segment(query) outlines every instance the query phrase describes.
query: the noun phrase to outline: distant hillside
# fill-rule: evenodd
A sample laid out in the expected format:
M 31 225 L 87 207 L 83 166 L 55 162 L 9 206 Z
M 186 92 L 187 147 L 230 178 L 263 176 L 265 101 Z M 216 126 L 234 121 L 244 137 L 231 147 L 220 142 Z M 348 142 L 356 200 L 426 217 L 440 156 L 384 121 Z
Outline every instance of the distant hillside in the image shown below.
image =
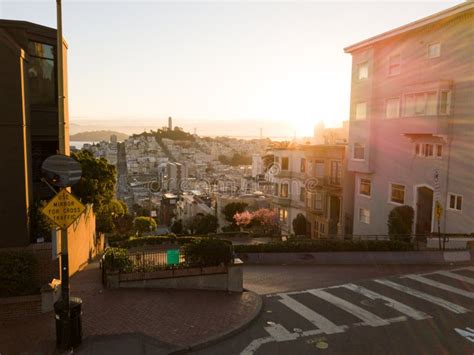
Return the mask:
M 109 141 L 112 135 L 116 135 L 118 140 L 121 141 L 127 139 L 128 135 L 123 133 L 107 130 L 101 130 L 99 131 L 90 131 L 77 133 L 70 136 L 70 141 L 90 141 L 94 142 L 103 141 Z

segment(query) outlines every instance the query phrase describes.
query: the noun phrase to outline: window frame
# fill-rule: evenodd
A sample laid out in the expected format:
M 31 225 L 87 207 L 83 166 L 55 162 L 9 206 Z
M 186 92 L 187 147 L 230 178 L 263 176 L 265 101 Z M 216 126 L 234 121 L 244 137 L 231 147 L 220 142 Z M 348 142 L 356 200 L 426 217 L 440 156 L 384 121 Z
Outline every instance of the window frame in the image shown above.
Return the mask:
M 364 81 L 368 80 L 369 76 L 369 61 L 367 60 L 362 62 L 361 62 L 357 64 L 357 69 L 356 73 L 357 77 L 357 81 Z M 366 72 L 367 72 L 366 76 L 361 78 L 360 75 L 360 70 L 364 64 L 367 68 Z
M 427 58 L 429 59 L 433 59 L 441 57 L 441 42 L 432 42 L 427 44 Z M 435 45 L 439 47 L 438 48 L 437 55 L 433 56 L 430 55 L 430 48 Z
M 388 98 L 385 100 L 385 118 L 388 119 L 393 119 L 400 118 L 401 114 L 401 99 L 399 95 L 398 97 L 394 97 Z M 388 105 L 389 101 L 393 101 L 394 100 L 398 100 L 397 114 L 398 115 L 389 117 L 388 114 Z
M 452 90 L 448 89 L 443 89 L 439 91 L 438 98 L 438 114 L 443 116 L 447 116 L 451 114 L 452 96 Z M 447 94 L 446 99 L 446 111 L 444 112 L 441 111 L 442 99 L 443 92 Z
M 464 199 L 462 194 L 461 194 L 450 192 L 449 191 L 447 201 L 447 205 L 446 205 L 448 210 L 453 211 L 460 213 L 462 213 L 464 203 Z M 454 197 L 455 199 L 455 206 L 453 209 L 451 206 L 451 197 Z M 457 208 L 458 202 L 458 198 L 462 199 L 461 200 L 461 204 L 460 209 Z
M 359 177 L 358 190 L 358 195 L 367 198 L 371 199 L 372 185 L 372 181 L 370 178 L 364 177 Z M 362 193 L 361 185 L 362 187 L 362 180 L 365 180 L 369 182 L 369 195 Z
M 371 212 L 369 208 L 361 207 L 359 207 L 358 219 L 360 223 L 364 223 L 365 224 L 370 225 L 371 219 Z M 363 210 L 368 212 L 368 216 L 367 220 L 363 219 L 361 213 Z M 367 217 L 366 215 L 365 217 Z
M 281 157 L 281 170 L 284 171 L 289 171 L 289 157 L 285 156 L 286 157 Z M 284 162 L 286 163 L 286 168 L 283 166 L 285 165 Z
M 428 91 L 413 92 L 403 93 L 403 100 L 402 117 L 424 117 L 437 116 L 439 113 L 439 90 L 426 90 Z M 435 113 L 428 113 L 429 105 L 429 94 L 434 94 L 435 100 L 434 109 L 435 107 Z M 423 113 L 417 113 L 417 100 L 416 102 L 418 96 L 423 96 L 424 104 Z M 413 113 L 409 114 L 407 112 L 407 97 L 413 97 L 412 109 Z
M 363 121 L 367 120 L 368 112 L 368 106 L 367 101 L 361 101 L 355 103 L 354 112 L 354 120 L 357 121 Z M 363 117 L 359 117 L 359 119 L 357 115 L 358 109 L 358 105 L 360 105 L 363 104 L 365 105 L 365 114 Z
M 399 205 L 404 205 L 406 201 L 406 191 L 407 193 L 406 185 L 399 183 L 394 182 L 390 182 L 389 185 L 389 196 L 388 202 L 392 204 Z M 403 201 L 401 202 L 393 201 L 392 196 L 393 198 L 393 185 L 403 186 Z
M 280 183 L 280 194 L 279 196 L 283 198 L 289 198 L 289 184 L 287 183 Z M 286 192 L 284 195 L 284 187 L 286 187 Z
M 354 144 L 353 142 L 352 156 L 352 160 L 357 161 L 365 161 L 365 144 L 356 142 Z M 356 144 L 362 146 L 364 154 L 363 153 L 363 158 L 356 158 L 355 156 L 356 148 Z

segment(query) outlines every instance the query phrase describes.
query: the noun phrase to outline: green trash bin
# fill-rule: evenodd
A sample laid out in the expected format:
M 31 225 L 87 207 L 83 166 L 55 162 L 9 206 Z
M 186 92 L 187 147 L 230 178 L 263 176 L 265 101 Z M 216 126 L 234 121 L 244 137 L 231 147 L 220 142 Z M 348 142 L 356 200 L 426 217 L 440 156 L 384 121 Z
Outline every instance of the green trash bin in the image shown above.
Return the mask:
M 64 302 L 61 300 L 55 303 L 54 307 L 56 323 L 56 343 L 58 347 L 64 350 L 80 345 L 82 341 L 82 299 L 75 297 L 70 297 L 69 303 L 70 311 L 70 318 L 67 317 L 67 311 Z M 68 341 L 66 340 L 67 334 L 65 333 L 69 333 L 69 337 Z
M 166 261 L 168 266 L 175 265 L 179 265 L 180 253 L 179 249 L 171 249 L 166 251 Z

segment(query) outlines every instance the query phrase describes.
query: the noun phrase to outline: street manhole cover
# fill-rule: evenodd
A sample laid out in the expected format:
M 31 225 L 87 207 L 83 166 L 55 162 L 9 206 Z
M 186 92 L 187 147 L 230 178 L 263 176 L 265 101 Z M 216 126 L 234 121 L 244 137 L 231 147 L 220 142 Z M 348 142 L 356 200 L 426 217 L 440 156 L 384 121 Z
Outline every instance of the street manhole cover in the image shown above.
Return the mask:
M 319 349 L 324 350 L 328 348 L 329 346 L 325 338 L 314 338 L 316 339 L 311 339 L 307 340 L 307 343 Z

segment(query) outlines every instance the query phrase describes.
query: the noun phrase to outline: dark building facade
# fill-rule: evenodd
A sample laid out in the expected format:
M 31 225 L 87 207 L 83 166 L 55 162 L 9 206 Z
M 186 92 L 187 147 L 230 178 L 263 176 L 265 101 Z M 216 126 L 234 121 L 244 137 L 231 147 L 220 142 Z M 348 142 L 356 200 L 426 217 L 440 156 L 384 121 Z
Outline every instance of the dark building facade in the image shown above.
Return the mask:
M 0 159 L 2 172 L 0 176 L 0 229 L 3 233 L 0 237 L 0 247 L 26 246 L 37 237 L 29 228 L 28 211 L 35 202 L 50 198 L 52 193 L 45 184 L 41 182 L 41 165 L 44 159 L 58 152 L 59 140 L 57 77 L 56 30 L 29 22 L 0 20 L 0 99 Z M 69 149 L 67 74 L 67 45 L 63 41 L 64 55 L 64 90 L 65 100 L 64 115 L 65 122 L 64 135 L 66 142 L 65 146 Z

